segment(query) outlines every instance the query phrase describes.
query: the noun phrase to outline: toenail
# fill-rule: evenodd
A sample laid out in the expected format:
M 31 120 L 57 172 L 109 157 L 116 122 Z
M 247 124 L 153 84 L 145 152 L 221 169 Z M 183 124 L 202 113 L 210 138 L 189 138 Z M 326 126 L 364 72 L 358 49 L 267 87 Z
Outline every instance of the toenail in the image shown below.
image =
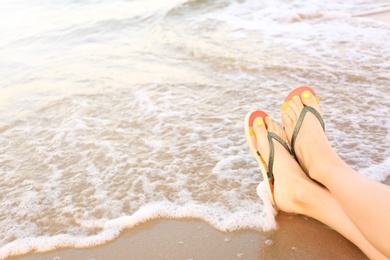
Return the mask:
M 308 97 L 309 99 L 311 95 L 309 91 L 305 91 L 305 93 L 304 91 L 302 95 L 304 99 L 305 97 L 307 99 Z
M 293 102 L 294 103 L 291 99 L 288 103 L 289 103 L 290 106 Z
M 299 96 L 295 95 L 293 98 L 293 100 L 295 100 L 299 99 Z
M 264 124 L 263 118 L 259 118 L 257 122 L 258 126 L 260 126 Z
M 290 106 L 289 108 L 288 106 L 287 110 L 291 110 Z

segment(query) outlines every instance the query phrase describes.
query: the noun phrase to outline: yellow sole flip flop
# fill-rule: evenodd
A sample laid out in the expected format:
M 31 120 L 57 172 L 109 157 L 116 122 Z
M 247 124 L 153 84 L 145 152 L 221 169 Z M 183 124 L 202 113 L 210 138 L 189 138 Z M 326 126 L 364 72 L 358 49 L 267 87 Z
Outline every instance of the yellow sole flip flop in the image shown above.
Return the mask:
M 268 132 L 268 139 L 270 147 L 270 152 L 268 165 L 264 160 L 260 152 L 256 148 L 252 140 L 255 135 L 253 128 L 253 124 L 255 119 L 259 117 L 263 118 L 264 122 L 268 116 L 265 112 L 256 110 L 250 112 L 246 115 L 244 124 L 245 128 L 245 133 L 246 139 L 252 153 L 259 165 L 263 176 L 263 180 L 267 182 L 266 188 L 268 196 L 273 206 L 276 207 L 274 195 L 274 177 L 273 173 L 274 153 L 275 152 L 274 145 L 272 138 L 280 143 L 290 152 L 289 148 L 286 142 L 279 137 L 279 136 L 272 132 Z

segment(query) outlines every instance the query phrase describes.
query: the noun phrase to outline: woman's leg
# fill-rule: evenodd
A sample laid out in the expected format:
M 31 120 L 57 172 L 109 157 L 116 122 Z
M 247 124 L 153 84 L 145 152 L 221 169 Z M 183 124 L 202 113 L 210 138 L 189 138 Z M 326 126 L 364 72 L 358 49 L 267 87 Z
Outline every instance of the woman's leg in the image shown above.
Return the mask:
M 347 216 L 336 201 L 332 196 L 329 191 L 310 180 L 303 171 L 300 166 L 296 161 L 282 145 L 274 140 L 275 152 L 273 171 L 275 179 L 274 186 L 275 201 L 280 210 L 287 212 L 299 214 L 303 214 L 316 219 L 334 229 L 348 239 L 362 250 L 370 259 L 386 259 L 382 254 L 369 243 Z M 253 128 L 255 135 L 252 140 L 256 148 L 262 155 L 265 161 L 268 162 L 269 156 L 269 145 L 267 137 L 267 130 L 275 133 L 280 136 L 283 140 L 287 140 L 285 134 L 282 128 L 268 117 L 265 123 L 256 118 Z
M 332 148 L 317 118 L 312 113 L 307 113 L 295 142 L 295 152 L 302 169 L 314 179 L 325 185 L 328 189 L 332 196 L 337 202 L 348 217 L 369 242 L 376 248 L 385 255 L 390 258 L 390 187 L 383 184 L 375 182 L 359 174 L 345 163 L 335 152 Z M 314 96 L 308 91 L 304 91 L 300 97 L 294 97 L 292 102 L 290 102 L 290 109 L 282 113 L 282 120 L 287 137 L 291 143 L 291 137 L 301 111 L 305 105 L 310 106 L 319 111 L 319 107 L 316 102 Z

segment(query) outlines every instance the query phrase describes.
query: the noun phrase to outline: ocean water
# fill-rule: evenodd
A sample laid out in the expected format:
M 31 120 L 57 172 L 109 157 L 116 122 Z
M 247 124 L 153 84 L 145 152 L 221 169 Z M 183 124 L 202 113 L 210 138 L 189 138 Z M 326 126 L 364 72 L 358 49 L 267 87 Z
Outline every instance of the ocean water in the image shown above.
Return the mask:
M 390 173 L 390 45 L 390 25 L 357 15 L 390 9 L 388 1 L 346 0 L 342 1 L 236 0 L 166 0 L 124 0 L 52 1 L 3 0 L 0 9 L 0 128 L 0 258 L 32 251 L 44 251 L 59 247 L 87 247 L 101 244 L 116 238 L 124 228 L 130 228 L 146 220 L 163 217 L 198 217 L 224 231 L 249 228 L 268 230 L 276 227 L 273 215 L 259 198 L 256 189 L 262 177 L 245 141 L 243 123 L 246 112 L 255 109 L 265 110 L 278 122 L 281 102 L 290 90 L 301 85 L 309 85 L 315 89 L 320 98 L 328 136 L 337 152 L 356 170 L 377 181 L 383 181 Z

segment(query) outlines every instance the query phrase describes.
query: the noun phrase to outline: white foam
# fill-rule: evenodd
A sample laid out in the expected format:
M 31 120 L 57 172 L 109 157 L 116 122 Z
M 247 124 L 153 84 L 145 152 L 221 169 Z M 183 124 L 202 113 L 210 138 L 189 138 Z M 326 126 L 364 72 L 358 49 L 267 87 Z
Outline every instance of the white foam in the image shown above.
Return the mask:
M 260 182 L 256 189 L 256 191 L 258 195 L 262 201 L 264 206 L 263 213 L 263 217 L 264 215 L 267 223 L 267 228 L 272 229 L 273 229 L 277 228 L 277 224 L 275 218 L 277 214 L 276 210 L 273 206 L 267 193 L 265 185 L 269 185 L 263 181 L 261 182 Z
M 134 108 L 123 109 L 138 93 L 101 95 L 98 101 L 87 106 L 82 102 L 68 102 L 69 111 L 77 111 L 78 119 L 73 121 L 74 114 L 66 112 L 57 115 L 59 120 L 39 128 L 40 118 L 33 115 L 24 122 L 3 132 L 1 142 L 7 153 L 0 156 L 1 161 L 15 170 L 1 172 L 10 183 L 20 183 L 9 187 L 2 183 L 6 191 L 16 195 L 1 197 L 8 202 L 2 205 L 2 212 L 8 212 L 10 218 L 0 224 L 4 238 L 0 253 L 0 257 L 34 250 L 43 251 L 63 246 L 82 247 L 102 244 L 116 237 L 123 229 L 157 217 L 190 217 L 201 218 L 219 229 L 228 231 L 243 228 L 253 228 L 261 230 L 269 230 L 277 227 L 274 217 L 276 213 L 269 201 L 265 192 L 264 184 L 260 184 L 256 190 L 263 203 L 258 200 L 253 192 L 260 178 L 260 173 L 246 146 L 240 121 L 234 114 L 235 106 L 214 106 L 206 117 L 201 113 L 193 114 L 192 109 L 198 109 L 195 105 L 185 110 L 181 104 L 159 99 L 160 94 L 150 96 L 150 107 L 161 107 L 161 102 L 167 106 L 158 131 L 150 130 L 148 125 L 140 124 L 145 116 L 160 116 L 161 110 L 136 111 L 140 114 L 134 115 Z M 371 166 L 363 173 L 377 180 L 388 174 L 389 159 Z M 223 93 L 211 89 L 202 94 L 205 104 Z M 110 113 L 102 113 L 100 106 L 106 99 L 115 100 L 116 106 L 111 107 Z M 58 223 L 66 228 L 43 230 L 38 226 L 50 226 L 50 223 Z M 185 103 L 192 95 L 177 91 L 177 98 Z M 330 133 L 348 140 L 351 136 L 333 131 L 330 123 Z M 100 118 L 85 117 L 83 111 L 94 111 Z M 116 125 L 129 122 L 128 127 L 122 127 L 122 131 L 111 131 Z M 142 90 L 145 95 L 152 93 L 153 86 Z M 134 138 L 134 134 L 138 132 L 149 138 Z M 20 154 L 15 142 L 19 143 L 21 150 L 28 152 Z M 29 174 L 30 179 L 24 179 L 19 173 Z M 38 176 L 29 170 L 38 167 Z M 182 120 L 175 111 L 181 108 Z M 37 218 L 44 222 L 39 225 L 34 222 Z M 88 95 L 74 99 L 89 99 Z M 164 120 L 177 122 L 165 124 Z M 89 127 L 72 128 L 77 125 Z M 196 138 L 187 138 L 188 133 Z M 50 209 L 56 209 L 54 216 Z M 379 178 L 373 172 L 379 173 Z M 19 225 L 20 220 L 25 224 Z
M 160 122 L 159 131 L 149 131 L 149 125 L 140 124 L 146 114 L 159 115 L 161 110 L 137 110 L 139 114 L 135 115 L 133 108 L 122 110 L 128 99 L 137 98 L 137 94 L 112 94 L 99 96 L 100 102 L 90 103 L 81 101 L 89 96 L 75 97 L 82 102 L 61 102 L 61 106 L 69 106 L 56 119 L 40 127 L 41 117 L 52 111 L 46 111 L 37 118 L 33 115 L 17 127 L 12 127 L 2 133 L 2 146 L 8 152 L 0 157 L 3 162 L 8 162 L 9 167 L 16 167 L 15 171 L 2 171 L 6 180 L 22 184 L 3 188 L 2 199 L 8 202 L 2 206 L 14 222 L 1 221 L 1 228 L 4 242 L 0 250 L 1 257 L 33 250 L 44 251 L 63 246 L 82 247 L 101 244 L 116 237 L 122 229 L 156 217 L 191 217 L 200 218 L 223 230 L 233 230 L 243 228 L 269 229 L 269 223 L 262 218 L 262 205 L 249 193 L 255 188 L 253 175 L 242 170 L 245 163 L 252 161 L 246 152 L 236 146 L 237 142 L 246 147 L 241 137 L 229 134 L 221 125 L 234 123 L 233 128 L 241 128 L 239 121 L 220 113 L 213 115 L 209 124 L 204 123 L 210 119 L 201 113 L 192 116 L 193 128 L 180 119 L 187 120 L 188 116 L 180 116 L 175 112 L 182 104 L 168 103 L 155 97 L 149 99 L 150 107 L 161 107 L 160 102 L 167 104 L 164 120 L 178 122 L 174 124 Z M 99 113 L 101 105 L 106 98 L 116 100 L 109 113 Z M 131 122 L 127 127 L 122 127 L 122 131 L 110 131 L 123 121 Z M 134 132 L 147 133 L 145 138 L 134 138 Z M 188 94 L 185 90 L 178 99 L 186 100 Z M 94 110 L 98 117 L 84 116 Z M 211 100 L 216 99 L 205 92 L 203 95 Z M 187 132 L 196 138 L 186 138 Z M 192 113 L 190 108 L 181 114 Z M 16 225 L 21 220 L 26 226 Z M 150 91 L 142 90 L 144 97 Z M 49 229 L 40 229 L 41 224 Z M 135 130 L 134 125 L 142 126 Z M 217 138 L 211 138 L 217 132 Z M 15 141 L 21 145 L 15 146 Z M 19 194 L 11 196 L 6 194 Z
M 363 169 L 359 170 L 359 174 L 360 173 L 373 180 L 378 182 L 382 182 L 385 181 L 388 176 L 390 176 L 390 156 L 383 161 L 383 162 L 376 164 L 371 165 Z
M 101 18 L 75 17 L 71 25 L 62 20 L 52 26 L 49 38 L 42 38 L 48 28 L 41 28 L 44 32 L 28 31 L 38 40 L 31 45 L 19 41 L 24 56 L 8 56 L 4 61 L 17 60 L 23 68 L 2 71 L 1 84 L 0 93 L 2 111 L 17 111 L 22 107 L 28 111 L 0 129 L 0 212 L 7 212 L 0 220 L 0 258 L 33 250 L 43 251 L 58 247 L 85 247 L 104 243 L 118 236 L 122 229 L 159 217 L 189 217 L 200 218 L 221 230 L 229 231 L 244 228 L 267 230 L 276 228 L 275 213 L 260 182 L 261 175 L 245 141 L 242 121 L 246 112 L 255 109 L 263 109 L 278 118 L 280 103 L 288 91 L 300 84 L 313 85 L 320 97 L 329 136 L 334 147 L 349 164 L 370 178 L 381 181 L 389 175 L 389 107 L 385 98 L 388 92 L 389 47 L 383 44 L 389 26 L 349 17 L 360 10 L 378 9 L 376 4 L 359 1 L 345 1 L 334 3 L 295 1 L 294 5 L 278 1 L 231 1 L 222 5 L 210 3 L 205 10 L 203 4 L 194 2 L 187 6 L 184 1 L 157 2 L 151 1 L 125 2 L 123 11 L 136 4 L 141 8 L 127 15 L 124 11 L 112 18 L 113 12 L 106 12 Z M 87 10 L 118 10 L 119 3 L 104 2 L 78 10 L 78 15 Z M 87 39 L 74 32 L 86 19 L 92 19 L 87 24 Z M 26 103 L 31 100 L 41 100 L 42 109 L 36 113 Z M 44 47 L 46 57 L 34 57 L 41 51 L 43 42 L 56 51 Z M 63 52 L 57 48 L 58 38 L 62 39 Z M 140 76 L 149 84 L 137 85 Z M 143 20 L 140 28 L 136 11 Z M 145 9 L 152 2 L 153 9 Z M 46 106 L 47 99 L 54 101 Z

